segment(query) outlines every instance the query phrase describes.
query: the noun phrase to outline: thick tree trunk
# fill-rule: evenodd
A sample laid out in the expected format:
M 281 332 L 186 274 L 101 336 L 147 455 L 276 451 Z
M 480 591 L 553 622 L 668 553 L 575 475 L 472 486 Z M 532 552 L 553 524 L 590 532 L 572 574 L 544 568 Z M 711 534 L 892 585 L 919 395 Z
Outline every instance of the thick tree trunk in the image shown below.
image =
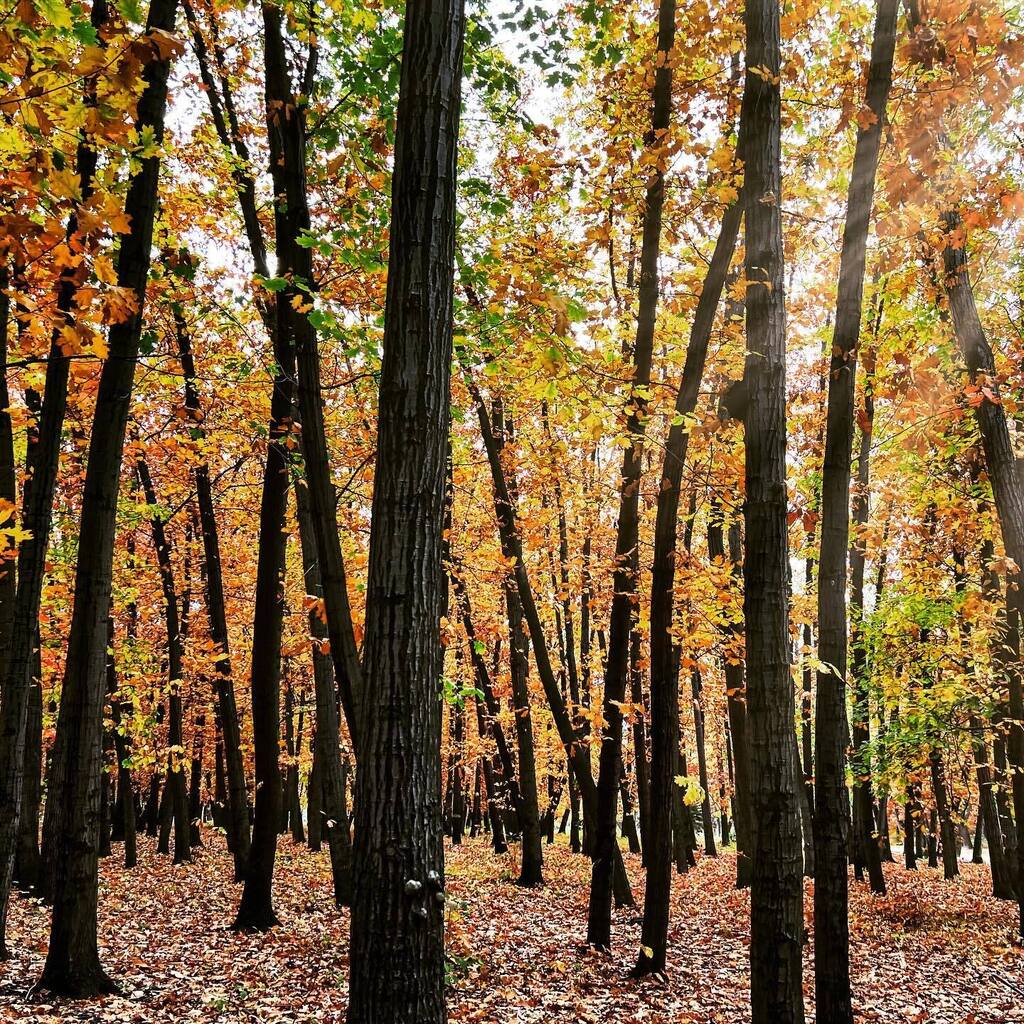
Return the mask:
M 352 913 L 349 1024 L 441 1024 L 444 1020 L 444 872 L 440 798 L 440 705 L 438 689 L 443 663 L 439 620 L 447 602 L 442 554 L 449 441 L 456 177 L 465 10 L 460 0 L 407 0 L 395 148 L 389 264 L 379 404 L 376 474 L 373 495 L 364 646 L 365 697 L 360 710 L 360 759 L 356 782 L 355 883 Z
M 604 727 L 599 755 L 596 818 L 592 819 L 592 867 L 587 940 L 589 944 L 603 949 L 611 946 L 611 913 L 623 720 L 621 708 L 626 698 L 631 631 L 638 574 L 639 503 L 643 452 L 647 426 L 647 410 L 659 295 L 658 259 L 660 255 L 665 188 L 664 169 L 668 158 L 656 151 L 666 145 L 672 106 L 672 53 L 675 37 L 676 0 L 662 0 L 658 9 L 658 30 L 651 102 L 651 126 L 644 143 L 653 156 L 643 209 L 641 257 L 636 334 L 633 349 L 633 375 L 628 402 L 626 431 L 629 444 L 623 453 L 607 657 L 603 701 Z M 661 702 L 670 713 L 665 728 L 668 740 L 674 744 L 678 725 L 678 695 L 665 694 Z M 660 679 L 652 673 L 652 686 L 671 686 L 672 671 Z M 652 757 L 657 757 L 654 746 L 660 738 L 652 723 Z M 656 824 L 661 808 L 654 802 L 652 819 Z
M 41 408 L 31 401 L 27 404 L 35 415 L 35 429 L 30 428 L 27 477 L 23 488 L 20 524 L 27 533 L 18 550 L 17 591 L 6 664 L 0 687 L 4 699 L 0 708 L 0 958 L 6 958 L 6 923 L 16 851 L 18 847 L 26 770 L 32 772 L 32 753 L 41 746 L 41 698 L 39 723 L 29 709 L 33 701 L 33 667 L 37 663 L 38 621 L 51 526 L 52 511 L 67 401 L 70 361 L 59 346 L 60 328 L 55 326 L 46 367 L 45 390 Z M 76 168 L 83 205 L 92 195 L 97 162 L 97 149 L 83 135 L 76 152 Z M 63 327 L 73 324 L 77 283 L 74 268 L 63 269 L 57 285 L 57 312 Z M 106 0 L 94 0 L 90 18 L 93 29 L 99 29 L 107 20 Z M 19 877 L 23 887 L 31 874 L 35 883 L 43 877 L 41 862 L 23 865 L 25 870 Z M 70 242 L 79 232 L 77 210 L 69 216 L 66 237 Z M 85 106 L 96 106 L 95 84 L 86 82 Z M 32 846 L 37 844 L 38 820 L 33 823 Z M 39 793 L 39 782 L 29 783 L 30 795 Z M 26 726 L 33 730 L 26 741 Z
M 748 0 L 746 7 L 746 76 L 741 116 L 745 127 L 744 186 L 746 309 L 747 342 L 745 436 L 746 499 L 745 503 L 744 604 L 752 810 L 756 828 L 751 885 L 751 992 L 753 1024 L 801 1024 L 803 1018 L 801 947 L 803 940 L 802 883 L 799 812 L 796 799 L 793 730 L 795 712 L 788 643 L 788 539 L 786 481 L 786 349 L 781 204 L 780 145 L 781 108 L 778 0 Z
M 130 218 L 130 231 L 122 237 L 117 262 L 118 285 L 136 295 L 137 308 L 127 319 L 109 328 L 108 355 L 100 375 L 82 502 L 74 601 L 44 823 L 53 880 L 53 913 L 47 958 L 40 984 L 52 991 L 75 996 L 89 996 L 115 988 L 100 965 L 97 942 L 98 854 L 98 807 L 105 682 L 106 622 L 109 613 L 115 522 L 122 456 L 143 320 L 144 304 L 158 196 L 159 155 L 144 158 L 129 183 L 124 209 Z M 170 62 L 154 47 L 143 73 L 145 89 L 137 104 L 137 128 L 151 130 L 158 144 L 162 141 Z M 173 34 L 177 0 L 152 0 L 147 28 Z
M 878 157 L 890 88 L 899 0 L 878 0 L 865 102 L 873 118 L 858 130 L 843 238 L 829 378 L 821 509 L 821 540 L 818 581 L 818 659 L 826 668 L 818 671 L 815 716 L 815 986 L 817 1015 L 831 1024 L 852 1024 L 853 1016 L 850 988 L 847 847 L 849 823 L 845 757 L 848 735 L 846 696 L 848 627 L 846 601 L 850 514 L 850 486 L 857 352 L 860 334 L 867 239 L 870 225 Z M 859 817 L 871 843 L 872 820 L 869 781 L 859 780 Z M 870 861 L 873 888 L 884 888 L 876 843 Z M 854 743 L 863 747 L 863 732 Z M 866 730 L 865 716 L 859 724 Z

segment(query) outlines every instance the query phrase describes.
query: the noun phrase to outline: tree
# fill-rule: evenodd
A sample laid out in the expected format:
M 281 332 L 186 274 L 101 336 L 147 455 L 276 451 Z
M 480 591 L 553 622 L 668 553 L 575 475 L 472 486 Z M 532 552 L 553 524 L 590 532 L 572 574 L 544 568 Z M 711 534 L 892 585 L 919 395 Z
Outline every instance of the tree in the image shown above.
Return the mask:
M 97 942 L 99 803 L 107 635 L 116 511 L 124 442 L 143 321 L 144 300 L 158 197 L 160 158 L 158 150 L 144 159 L 130 181 L 125 209 L 131 218 L 130 229 L 122 240 L 117 261 L 117 283 L 134 295 L 135 307 L 125 319 L 111 326 L 108 338 L 109 353 L 100 376 L 82 503 L 73 607 L 65 672 L 51 767 L 44 828 L 53 875 L 53 913 L 47 957 L 41 984 L 52 991 L 79 997 L 112 991 L 115 987 L 100 965 Z M 172 36 L 178 0 L 152 0 L 147 23 L 149 54 L 143 77 L 146 87 L 138 103 L 137 130 L 151 132 L 158 148 L 162 138 L 171 57 L 181 49 Z
M 823 666 L 817 676 L 814 822 L 816 1006 L 823 1019 L 841 1024 L 853 1021 L 850 989 L 847 862 L 848 802 L 845 774 L 845 752 L 848 741 L 846 694 L 848 623 L 846 610 L 850 516 L 850 489 L 857 351 L 860 335 L 867 242 L 880 145 L 892 75 L 898 0 L 879 0 L 866 89 L 866 112 L 858 132 L 843 236 L 834 331 L 828 377 L 828 400 L 821 496 L 821 540 L 818 577 L 818 657 Z M 865 844 L 874 887 L 884 889 L 877 843 Z M 865 808 L 863 787 L 858 787 L 861 818 L 866 829 L 872 827 L 870 790 Z
M 443 658 L 439 631 L 446 589 L 441 557 L 450 406 L 456 179 L 465 15 L 461 0 L 406 0 L 392 195 L 391 237 L 380 392 L 364 654 L 366 693 L 360 720 L 361 760 L 357 776 L 349 1024 L 372 1024 L 382 1020 L 420 1024 L 444 1021 L 444 878 L 440 794 L 440 682 Z
M 746 7 L 746 75 L 741 116 L 747 129 L 744 144 L 744 193 L 747 356 L 744 378 L 747 394 L 745 417 L 744 592 L 748 718 L 751 766 L 751 801 L 755 827 L 751 889 L 751 997 L 753 1024 L 801 1024 L 804 1018 L 802 991 L 802 865 L 794 756 L 794 700 L 788 653 L 788 544 L 786 478 L 785 312 L 780 201 L 780 132 L 781 124 L 779 6 L 775 0 L 748 0 Z

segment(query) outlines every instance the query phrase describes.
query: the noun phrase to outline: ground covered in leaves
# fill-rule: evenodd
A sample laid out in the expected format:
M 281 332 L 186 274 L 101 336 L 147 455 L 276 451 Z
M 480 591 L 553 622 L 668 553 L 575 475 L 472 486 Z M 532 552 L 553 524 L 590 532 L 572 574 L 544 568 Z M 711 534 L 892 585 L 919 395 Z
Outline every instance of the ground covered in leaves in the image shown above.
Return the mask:
M 275 903 L 283 926 L 266 935 L 238 935 L 229 930 L 239 893 L 220 838 L 210 836 L 191 866 L 175 867 L 142 838 L 139 868 L 125 873 L 116 857 L 103 862 L 100 901 L 102 958 L 124 994 L 94 1002 L 57 1002 L 32 987 L 44 963 L 47 911 L 32 901 L 14 897 L 8 934 L 13 959 L 0 966 L 0 1021 L 232 1022 L 337 1021 L 343 1018 L 347 980 L 347 915 L 332 908 L 328 861 L 281 837 Z M 627 977 L 639 944 L 639 908 L 617 912 L 613 955 L 582 951 L 588 875 L 587 863 L 561 844 L 546 848 L 546 888 L 527 891 L 516 887 L 514 853 L 497 859 L 481 839 L 448 851 L 449 894 L 450 1018 L 454 1021 L 567 1024 L 616 1020 L 617 1024 L 732 1024 L 749 1020 L 747 985 L 748 898 L 733 888 L 734 857 L 706 859 L 675 883 L 669 976 L 636 983 Z M 990 899 L 988 868 L 963 864 L 963 877 L 947 884 L 936 870 L 907 871 L 887 864 L 888 896 L 875 898 L 859 883 L 851 889 L 854 982 L 859 1020 L 900 1024 L 1007 1024 L 1024 1021 L 1024 950 L 1013 941 L 1015 906 Z M 813 1022 L 812 947 L 807 945 L 808 1019 Z M 639 900 L 643 876 L 636 858 L 626 858 Z

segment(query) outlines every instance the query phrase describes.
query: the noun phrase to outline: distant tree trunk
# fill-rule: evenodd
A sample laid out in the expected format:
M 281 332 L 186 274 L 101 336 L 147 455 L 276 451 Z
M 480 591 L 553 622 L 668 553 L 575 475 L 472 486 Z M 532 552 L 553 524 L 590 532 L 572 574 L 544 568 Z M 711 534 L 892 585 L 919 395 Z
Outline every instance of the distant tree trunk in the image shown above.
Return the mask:
M 960 843 L 952 817 L 949 793 L 946 782 L 944 760 L 938 746 L 933 746 L 929 756 L 929 764 L 935 802 L 935 814 L 938 824 L 944 873 L 946 880 L 959 876 L 959 853 Z
M 167 658 L 169 705 L 169 716 L 167 786 L 170 797 L 169 811 L 174 827 L 174 864 L 183 863 L 191 859 L 190 831 L 185 752 L 183 741 L 183 716 L 182 691 L 184 666 L 184 638 L 171 558 L 170 547 L 159 510 L 155 490 L 146 462 L 140 458 L 137 463 L 136 470 L 145 501 L 150 510 L 153 542 L 156 553 L 164 601 L 164 613 L 167 637 Z
M 560 742 L 572 763 L 583 806 L 584 828 L 594 821 L 597 811 L 597 791 L 591 771 L 589 748 L 581 742 L 582 736 L 575 726 L 566 705 L 550 660 L 544 629 L 537 607 L 528 571 L 526 566 L 515 501 L 511 495 L 502 464 L 500 449 L 483 396 L 468 369 L 464 367 L 466 384 L 475 406 L 493 483 L 495 510 L 503 556 L 511 561 L 517 590 L 533 647 L 535 663 Z M 621 853 L 615 844 L 614 893 L 617 905 L 632 905 L 632 896 Z
M 100 966 L 97 941 L 98 857 L 97 825 L 105 682 L 106 621 L 109 613 L 115 522 L 122 456 L 143 320 L 144 303 L 157 202 L 160 156 L 146 157 L 130 180 L 124 209 L 130 218 L 130 231 L 122 237 L 117 262 L 118 285 L 135 295 L 138 307 L 123 321 L 111 326 L 108 336 L 108 355 L 100 375 L 82 500 L 74 604 L 67 646 L 67 657 L 52 758 L 44 832 L 53 881 L 53 913 L 47 958 L 40 984 L 54 992 L 83 998 L 116 988 Z M 142 74 L 146 86 L 137 106 L 137 129 L 151 129 L 158 144 L 162 141 L 170 60 L 161 58 L 155 49 Z M 150 31 L 173 33 L 177 0 L 152 0 L 147 26 Z
M 702 679 L 699 667 L 695 666 L 691 673 L 691 685 L 693 698 L 696 750 L 698 761 L 699 780 L 703 792 L 702 809 L 703 833 L 705 852 L 708 856 L 717 856 L 713 825 L 714 819 L 712 809 L 705 743 L 705 722 L 702 693 Z
M 21 809 L 14 869 L 14 876 L 20 889 L 24 891 L 32 891 L 38 884 L 40 873 L 39 820 L 41 801 L 42 751 L 42 688 L 39 650 L 36 644 L 32 677 L 28 698 L 24 756 L 24 774 Z
M 110 702 L 113 738 L 117 768 L 117 786 L 118 792 L 117 809 L 120 813 L 120 822 L 115 824 L 124 843 L 124 867 L 130 869 L 137 865 L 137 841 L 134 793 L 129 765 L 130 753 L 129 743 L 122 729 L 122 709 L 129 710 L 131 705 L 120 697 L 114 650 L 115 632 L 113 616 L 108 616 L 108 631 L 106 668 L 107 676 L 107 691 Z
M 543 885 L 543 860 L 535 750 L 529 692 L 527 682 L 529 667 L 529 638 L 525 629 L 522 603 L 514 583 L 507 580 L 504 587 L 509 639 L 509 666 L 518 756 L 520 805 L 518 809 L 522 849 L 522 861 L 518 884 L 529 887 Z M 504 449 L 507 429 L 502 403 L 495 401 L 493 421 L 497 426 L 495 434 L 499 456 Z M 515 500 L 515 474 L 507 473 L 513 500 Z
M 622 457 L 614 572 L 603 702 L 604 727 L 599 754 L 596 818 L 592 820 L 592 868 L 587 943 L 598 948 L 611 948 L 611 913 L 623 720 L 621 708 L 626 696 L 634 603 L 638 582 L 639 501 L 647 423 L 648 389 L 650 384 L 659 294 L 658 262 L 661 248 L 665 158 L 659 154 L 652 160 L 644 201 L 638 308 L 626 431 L 629 443 Z M 675 0 L 660 0 L 656 55 L 651 94 L 651 125 L 644 141 L 649 155 L 666 145 L 672 110 L 672 54 L 675 36 Z M 678 729 L 678 695 L 665 693 L 658 709 L 670 712 L 663 726 L 670 750 Z M 674 674 L 670 671 L 660 680 L 652 670 L 652 687 L 669 687 Z M 652 721 L 652 756 L 657 764 L 659 736 Z M 652 817 L 654 824 L 668 803 L 662 809 L 655 801 Z M 638 965 L 641 974 L 650 969 Z
M 887 892 L 882 866 L 882 852 L 875 824 L 875 803 L 871 779 L 872 767 L 870 752 L 871 741 L 867 654 L 863 629 L 864 609 L 865 552 L 862 531 L 868 525 L 870 509 L 870 458 L 874 419 L 874 376 L 875 350 L 873 346 L 864 359 L 864 400 L 859 451 L 856 490 L 853 501 L 853 521 L 858 533 L 850 547 L 851 654 L 849 675 L 852 681 L 852 737 L 854 754 L 853 773 L 854 820 L 858 833 L 854 838 L 868 871 L 871 890 L 879 895 Z M 876 344 L 880 333 L 883 305 L 879 297 L 872 336 Z
M 870 225 L 878 157 L 891 82 L 899 0 L 878 0 L 865 100 L 871 116 L 858 130 L 843 237 L 829 378 L 821 509 L 821 540 L 818 581 L 818 659 L 827 668 L 818 670 L 816 698 L 815 817 L 815 986 L 817 1015 L 831 1024 L 852 1024 L 853 1017 L 849 967 L 849 937 L 847 847 L 849 826 L 845 755 L 849 736 L 846 709 L 848 623 L 846 603 L 850 513 L 850 487 L 857 349 L 860 336 L 867 239 Z M 869 770 L 867 779 L 858 779 L 858 819 L 866 832 L 860 846 L 868 855 L 873 890 L 885 891 L 877 844 L 873 842 Z M 854 742 L 859 751 L 865 746 L 866 708 L 861 709 Z M 860 583 L 863 590 L 863 558 L 860 554 Z M 866 452 L 860 469 L 867 474 Z
M 41 409 L 35 400 L 27 403 L 35 418 L 29 429 L 28 473 L 23 487 L 20 523 L 27 534 L 18 547 L 17 590 L 4 675 L 0 681 L 3 699 L 0 709 L 0 959 L 6 958 L 6 923 L 16 851 L 25 851 L 19 879 L 21 886 L 42 881 L 42 865 L 29 849 L 37 845 L 38 821 L 38 798 L 34 804 L 36 820 L 25 824 L 34 828 L 30 844 L 21 839 L 20 814 L 32 808 L 31 797 L 39 794 L 39 780 L 29 781 L 27 795 L 25 779 L 39 763 L 34 757 L 36 749 L 41 750 L 41 694 L 37 720 L 32 668 L 37 664 L 38 624 L 67 400 L 70 362 L 59 345 L 61 327 L 72 324 L 78 287 L 75 268 L 65 266 L 58 281 L 56 307 L 59 320 L 52 333 Z M 76 150 L 76 171 L 83 205 L 92 196 L 97 160 L 95 144 L 83 135 Z M 106 0 L 94 0 L 89 22 L 97 30 L 107 21 Z M 75 239 L 79 231 L 77 207 L 69 217 L 65 239 Z M 90 80 L 85 83 L 85 107 L 96 107 L 95 82 Z
M 734 820 L 737 850 L 737 888 L 749 887 L 751 877 L 754 835 L 750 791 L 750 756 L 747 735 L 747 710 L 744 666 L 734 658 L 725 657 L 723 661 L 723 673 L 725 678 L 728 728 L 731 743 L 734 804 Z M 708 554 L 711 559 L 726 558 L 724 527 L 721 508 L 714 503 L 708 524 Z M 730 523 L 728 534 L 728 558 L 731 563 L 733 576 L 741 585 L 742 565 L 742 546 L 739 523 Z M 734 638 L 742 632 L 742 623 L 731 623 L 726 628 L 726 634 Z
M 443 663 L 439 620 L 447 600 L 442 554 L 450 419 L 449 376 L 451 362 L 457 153 L 465 11 L 460 0 L 407 0 L 396 132 L 389 263 L 378 420 L 377 457 L 372 510 L 364 648 L 365 696 L 361 710 L 359 764 L 356 780 L 355 879 L 351 929 L 349 1024 L 444 1024 L 444 871 L 440 805 L 440 704 L 438 690 Z
M 788 542 L 786 478 L 785 310 L 781 218 L 780 132 L 781 114 L 778 0 L 748 0 L 746 7 L 746 75 L 741 116 L 746 130 L 744 149 L 744 187 L 746 310 L 747 340 L 745 434 L 746 498 L 745 502 L 744 615 L 746 630 L 747 708 L 750 735 L 751 803 L 756 828 L 751 885 L 751 995 L 753 1024 L 800 1024 L 804 1020 L 801 953 L 803 930 L 800 830 L 795 784 L 793 727 L 795 712 L 788 648 Z
M 307 845 L 312 852 L 319 852 L 322 847 L 323 808 L 322 793 L 321 768 L 317 751 L 318 743 L 314 734 L 312 749 L 312 763 L 307 786 Z
M 457 704 L 450 709 L 453 717 L 454 766 L 452 783 L 453 789 L 453 806 L 451 836 L 453 844 L 461 845 L 465 833 L 466 815 L 465 771 L 463 762 L 465 745 L 465 718 L 463 705 Z
M 309 786 L 310 799 L 308 815 L 311 847 L 314 827 L 313 816 L 317 810 L 316 835 L 326 837 L 331 860 L 335 900 L 338 906 L 350 906 L 352 898 L 352 847 L 344 805 L 344 785 L 340 749 L 340 725 L 332 659 L 324 652 L 324 645 L 330 642 L 318 604 L 309 608 L 308 619 L 312 650 L 316 719 L 314 764 L 315 782 L 311 775 Z M 319 600 L 323 594 L 318 555 L 306 488 L 297 482 L 295 492 L 306 593 Z M 314 798 L 314 785 L 318 788 Z
M 227 627 L 224 587 L 216 513 L 208 464 L 204 459 L 194 466 L 194 475 L 203 546 L 205 594 L 210 633 L 217 655 L 214 664 L 214 689 L 217 701 L 217 716 L 221 734 L 226 803 L 226 831 L 229 849 L 233 853 L 236 882 L 243 879 L 250 846 L 248 799 L 241 744 L 241 728 L 234 688 Z M 185 384 L 184 405 L 198 440 L 204 439 L 203 414 L 196 382 L 196 372 L 190 337 L 183 317 L 178 313 L 175 318 L 179 356 Z

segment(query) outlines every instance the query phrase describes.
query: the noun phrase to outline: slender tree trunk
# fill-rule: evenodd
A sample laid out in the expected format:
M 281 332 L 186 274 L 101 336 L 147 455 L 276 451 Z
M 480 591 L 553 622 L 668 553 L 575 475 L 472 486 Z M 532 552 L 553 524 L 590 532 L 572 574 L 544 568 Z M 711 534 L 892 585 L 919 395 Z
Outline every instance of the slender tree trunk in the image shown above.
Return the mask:
M 62 693 L 53 752 L 44 827 L 53 879 L 53 912 L 47 958 L 40 984 L 52 991 L 82 998 L 116 988 L 100 966 L 97 941 L 98 855 L 98 805 L 105 682 L 106 622 L 109 613 L 115 522 L 122 456 L 143 320 L 145 292 L 157 204 L 160 156 L 145 157 L 130 181 L 124 209 L 130 218 L 130 231 L 122 237 L 117 262 L 118 285 L 136 296 L 137 308 L 125 320 L 110 327 L 107 357 L 100 375 L 82 502 L 74 601 Z M 143 72 L 145 87 L 137 106 L 137 128 L 151 130 L 158 145 L 162 142 L 170 62 L 155 52 Z M 152 0 L 147 26 L 150 31 L 173 33 L 177 0 Z
M 324 643 L 329 643 L 326 626 L 316 604 L 310 608 L 308 618 L 312 649 L 316 719 L 314 765 L 316 779 L 310 778 L 309 827 L 312 845 L 314 809 L 317 814 L 316 831 L 326 838 L 330 855 L 335 899 L 338 906 L 350 906 L 352 898 L 352 849 L 343 796 L 343 779 L 340 748 L 340 726 L 332 660 L 323 650 Z M 309 502 L 305 487 L 297 482 L 295 488 L 297 511 L 306 593 L 320 601 L 322 590 L 317 547 L 310 517 Z M 318 788 L 314 802 L 314 784 Z
M 818 1017 L 833 1024 L 853 1024 L 849 967 L 847 840 L 849 830 L 845 754 L 848 738 L 846 699 L 848 625 L 846 603 L 850 513 L 850 487 L 857 352 L 861 323 L 867 239 L 870 225 L 878 157 L 892 75 L 898 0 L 878 0 L 865 102 L 872 116 L 858 131 L 843 238 L 829 380 L 822 491 L 821 542 L 818 581 L 818 658 L 827 668 L 818 671 L 816 696 L 815 821 L 815 991 Z M 870 783 L 860 781 L 859 818 L 871 844 Z M 872 888 L 885 889 L 876 844 L 871 866 Z M 861 732 L 854 745 L 863 747 L 864 737 Z M 863 586 L 863 559 L 859 575 Z
M 145 501 L 151 512 L 151 527 L 164 600 L 164 613 L 167 637 L 167 653 L 169 721 L 167 777 L 166 785 L 169 796 L 169 811 L 174 830 L 174 863 L 179 864 L 191 860 L 191 851 L 185 752 L 183 737 L 183 705 L 182 701 L 184 640 L 169 544 L 158 508 L 156 492 L 146 462 L 140 458 L 137 463 L 136 470 Z
M 364 648 L 366 691 L 360 718 L 360 764 L 356 782 L 355 883 L 352 914 L 349 1024 L 441 1024 L 444 1020 L 444 871 L 440 805 L 440 705 L 438 689 L 443 663 L 439 620 L 447 600 L 442 559 L 446 468 L 449 446 L 456 177 L 465 10 L 460 0 L 407 0 L 396 133 L 389 264 L 378 421 L 377 458 L 372 512 Z
M 118 794 L 117 809 L 120 813 L 120 822 L 116 823 L 124 845 L 124 867 L 130 869 L 137 865 L 137 840 L 134 793 L 129 765 L 130 747 L 122 725 L 122 707 L 126 712 L 131 706 L 121 698 L 114 651 L 115 633 L 113 616 L 108 616 L 107 661 L 106 665 L 107 679 L 107 690 L 110 702 L 113 738 L 117 768 L 117 780 Z
M 801 953 L 803 930 L 800 828 L 795 786 L 793 727 L 795 711 L 788 650 L 788 552 L 785 403 L 785 315 L 781 207 L 780 142 L 781 110 L 778 0 L 748 0 L 746 7 L 746 76 L 741 116 L 745 125 L 744 162 L 745 271 L 747 344 L 745 434 L 746 500 L 744 506 L 744 614 L 746 629 L 747 711 L 750 738 L 751 802 L 756 829 L 751 886 L 751 991 L 753 1024 L 800 1024 L 804 1020 Z
M 543 860 L 533 728 L 528 687 L 529 657 L 529 638 L 524 626 L 523 608 L 518 591 L 512 581 L 506 581 L 504 589 L 509 638 L 509 666 L 518 755 L 520 804 L 518 808 L 522 848 L 522 862 L 518 884 L 529 887 L 543 884 Z M 496 436 L 499 455 L 503 450 L 508 429 L 504 421 L 504 411 L 500 402 L 494 402 L 494 420 L 499 426 Z M 510 482 L 512 497 L 515 501 L 515 478 L 513 473 L 505 473 Z
M 1018 620 L 1024 601 L 1024 531 L 1024 488 L 1018 475 L 1004 407 L 999 400 L 994 356 L 977 311 L 968 270 L 962 220 L 956 211 L 944 215 L 947 243 L 944 252 L 945 285 L 955 332 L 973 385 L 980 389 L 980 400 L 974 409 L 981 435 L 986 468 L 991 485 L 1006 553 L 1018 568 L 1007 576 L 1008 608 L 1006 642 L 1009 654 L 1005 661 L 1009 698 L 1010 726 L 1007 746 L 1012 775 L 1013 808 L 1018 830 L 1024 819 L 1024 671 L 1021 667 Z M 1024 937 L 1024 845 L 1017 836 L 1017 892 L 1020 909 L 1019 930 Z
M 249 807 L 241 743 L 240 719 L 235 695 L 229 646 L 223 576 L 216 514 L 208 463 L 204 459 L 195 465 L 194 474 L 203 546 L 205 594 L 210 633 L 217 655 L 214 664 L 214 688 L 217 701 L 217 715 L 222 737 L 226 804 L 226 830 L 229 848 L 233 855 L 236 881 L 242 881 L 250 847 Z M 204 440 L 203 416 L 196 380 L 196 372 L 190 337 L 184 320 L 180 313 L 175 318 L 179 356 L 185 384 L 185 408 L 197 440 Z
M 516 585 L 533 648 L 535 663 L 559 739 L 572 763 L 583 806 L 584 827 L 595 820 L 597 809 L 597 791 L 591 771 L 589 749 L 581 741 L 581 733 L 575 728 L 550 660 L 543 624 L 540 618 L 525 561 L 515 502 L 510 493 L 500 455 L 500 450 L 486 405 L 474 380 L 466 368 L 465 374 L 466 384 L 475 405 L 493 482 L 495 509 L 503 556 L 511 562 Z M 615 844 L 614 893 L 617 905 L 632 905 L 632 896 L 620 852 Z
M 659 293 L 658 263 L 661 245 L 665 158 L 659 155 L 653 160 L 644 203 L 637 323 L 633 352 L 633 376 L 628 404 L 627 435 L 630 443 L 623 454 L 612 597 L 603 704 L 604 727 L 599 756 L 596 817 L 593 821 L 593 857 L 587 940 L 589 944 L 603 949 L 611 946 L 611 912 L 623 719 L 621 709 L 626 696 L 631 628 L 637 584 L 640 486 L 647 421 L 647 392 L 650 383 Z M 672 54 L 675 36 L 675 0 L 662 0 L 658 12 L 658 32 L 651 102 L 651 126 L 644 143 L 649 153 L 666 145 L 672 110 Z M 678 712 L 665 725 L 669 741 L 675 742 Z M 652 673 L 652 686 L 669 686 L 671 675 L 660 680 Z M 654 744 L 660 738 L 652 730 L 652 756 L 656 757 Z M 672 705 L 672 695 L 665 694 L 665 707 Z M 656 822 L 660 809 L 655 802 L 653 818 Z
M 859 845 L 863 862 L 867 867 L 871 890 L 879 895 L 887 892 L 882 868 L 882 852 L 875 824 L 875 803 L 871 779 L 872 767 L 870 752 L 870 710 L 868 690 L 868 669 L 863 626 L 864 606 L 865 552 L 862 532 L 868 523 L 870 508 L 870 456 L 874 417 L 874 377 L 875 347 L 864 358 L 864 398 L 856 489 L 853 501 L 853 522 L 858 533 L 850 547 L 851 605 L 851 638 L 850 675 L 852 682 L 852 725 L 855 823 L 857 831 L 853 841 Z M 879 297 L 873 329 L 874 345 L 879 337 L 883 307 Z

